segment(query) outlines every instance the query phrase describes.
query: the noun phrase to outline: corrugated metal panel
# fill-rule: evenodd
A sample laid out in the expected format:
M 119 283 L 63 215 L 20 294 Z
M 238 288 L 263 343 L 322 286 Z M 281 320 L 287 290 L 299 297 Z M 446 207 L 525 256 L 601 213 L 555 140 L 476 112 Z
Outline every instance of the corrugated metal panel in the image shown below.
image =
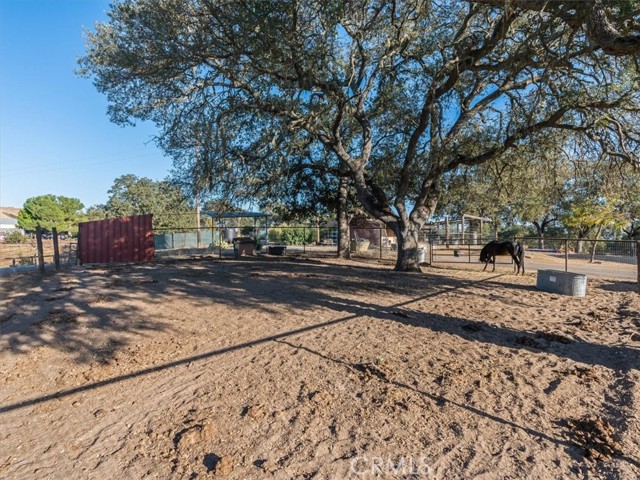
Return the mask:
M 148 214 L 80 223 L 79 228 L 79 243 L 78 243 L 80 263 L 107 263 L 152 261 L 155 253 L 152 226 L 152 215 Z
M 586 275 L 568 272 L 553 270 L 538 270 L 537 277 L 537 289 L 553 293 L 557 293 L 567 295 L 578 297 L 582 297 L 586 296 L 587 279 Z

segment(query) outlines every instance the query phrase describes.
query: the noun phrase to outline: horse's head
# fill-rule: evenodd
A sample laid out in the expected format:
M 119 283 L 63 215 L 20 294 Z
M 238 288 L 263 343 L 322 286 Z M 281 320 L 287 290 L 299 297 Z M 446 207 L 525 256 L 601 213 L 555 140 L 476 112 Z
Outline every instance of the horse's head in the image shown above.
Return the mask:
M 492 257 L 496 252 L 496 247 L 497 241 L 493 240 L 488 243 L 481 249 L 480 256 L 480 262 L 486 263 L 490 261 Z

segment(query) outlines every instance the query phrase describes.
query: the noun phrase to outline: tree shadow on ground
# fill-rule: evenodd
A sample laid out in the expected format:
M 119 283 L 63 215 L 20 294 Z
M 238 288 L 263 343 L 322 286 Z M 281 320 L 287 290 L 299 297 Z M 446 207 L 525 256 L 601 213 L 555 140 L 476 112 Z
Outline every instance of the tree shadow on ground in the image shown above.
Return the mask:
M 604 280 L 599 284 L 599 288 L 606 291 L 615 292 L 619 292 L 640 293 L 640 284 L 633 282 L 624 282 L 620 281 L 616 282 Z
M 451 293 L 461 296 L 464 302 L 474 302 L 484 293 L 491 296 L 496 289 L 515 288 L 527 291 L 533 287 L 511 284 L 500 275 L 474 280 L 462 280 L 441 275 L 409 274 L 361 266 L 353 268 L 311 261 L 242 261 L 191 261 L 78 270 L 69 276 L 78 282 L 65 298 L 65 309 L 80 309 L 79 316 L 88 315 L 89 319 L 82 328 L 69 327 L 63 322 L 54 322 L 43 329 L 38 319 L 49 318 L 56 307 L 41 299 L 30 309 L 29 298 L 51 294 L 65 278 L 17 279 L 18 288 L 26 292 L 11 315 L 3 317 L 0 343 L 12 353 L 19 355 L 32 346 L 48 345 L 74 355 L 78 363 L 114 354 L 139 336 L 175 329 L 176 336 L 182 334 L 168 319 L 135 318 L 138 313 L 135 304 L 125 312 L 106 306 L 94 306 L 87 297 L 106 291 L 110 297 L 124 301 L 139 297 L 155 306 L 180 298 L 187 308 L 196 308 L 208 302 L 226 305 L 235 309 L 277 315 L 279 304 L 303 311 L 321 308 L 338 315 L 326 321 L 318 321 L 315 315 L 301 316 L 300 328 L 279 332 L 275 322 L 273 334 L 191 356 L 35 398 L 0 407 L 3 412 L 86 391 L 250 347 L 365 317 L 394 322 L 452 335 L 471 342 L 481 342 L 514 350 L 543 351 L 578 362 L 624 371 L 640 368 L 640 350 L 624 345 L 602 345 L 542 332 L 535 329 L 520 330 L 467 318 L 436 314 L 415 309 L 412 305 Z M 402 295 L 405 299 L 389 305 L 376 300 L 375 293 Z M 492 296 L 491 301 L 503 302 L 507 308 L 512 299 L 497 299 Z M 111 345 L 108 353 L 103 352 L 105 342 Z M 94 341 L 97 334 L 104 336 L 100 342 Z M 313 289 L 313 296 L 303 295 Z M 364 293 L 366 300 L 357 298 Z
M 493 422 L 521 431 L 534 438 L 564 447 L 568 454 L 578 461 L 583 461 L 585 454 L 584 445 L 576 441 L 571 431 L 565 430 L 564 434 L 567 438 L 562 438 L 513 421 L 469 404 L 465 404 L 442 395 L 428 391 L 422 388 L 391 378 L 382 371 L 378 370 L 374 366 L 358 364 L 332 357 L 324 353 L 299 343 L 294 343 L 286 339 L 276 340 L 280 344 L 286 345 L 296 350 L 300 350 L 319 357 L 328 362 L 343 366 L 352 371 L 366 372 L 370 378 L 375 379 L 382 383 L 391 385 L 402 390 L 413 392 L 431 401 L 440 406 L 449 405 L 468 412 L 473 415 L 491 420 Z M 617 457 L 621 460 L 640 469 L 640 461 L 627 455 L 618 452 Z
M 158 318 L 146 318 L 134 303 L 128 303 L 136 297 L 142 298 L 155 293 L 141 284 L 131 289 L 121 278 L 127 275 L 125 267 L 94 269 L 90 268 L 65 270 L 57 274 L 16 274 L 0 286 L 0 291 L 6 299 L 0 314 L 0 350 L 14 354 L 23 354 L 34 348 L 46 346 L 69 354 L 77 363 L 106 362 L 130 342 L 132 338 L 150 336 L 157 332 L 171 330 L 171 324 Z

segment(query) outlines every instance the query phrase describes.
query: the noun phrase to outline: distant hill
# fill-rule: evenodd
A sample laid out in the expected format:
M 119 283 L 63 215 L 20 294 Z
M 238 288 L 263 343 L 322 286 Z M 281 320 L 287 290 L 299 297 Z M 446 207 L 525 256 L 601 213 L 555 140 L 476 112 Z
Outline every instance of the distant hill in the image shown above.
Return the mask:
M 19 213 L 21 209 L 20 208 L 6 207 L 0 207 L 0 218 L 4 218 L 17 219 L 18 213 Z

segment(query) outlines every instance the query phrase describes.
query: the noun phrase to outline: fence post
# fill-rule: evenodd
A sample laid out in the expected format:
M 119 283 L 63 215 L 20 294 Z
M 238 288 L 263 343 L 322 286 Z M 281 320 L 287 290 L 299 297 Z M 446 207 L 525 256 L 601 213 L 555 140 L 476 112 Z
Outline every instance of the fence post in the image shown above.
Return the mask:
M 565 259 L 565 272 L 568 272 L 568 239 L 565 238 L 564 241 Z
M 469 263 L 471 263 L 471 246 L 470 244 L 466 245 L 468 246 L 468 255 Z
M 640 294 L 640 241 L 636 241 L 636 247 L 637 267 L 638 287 L 638 294 Z
M 83 225 L 87 225 L 82 223 L 79 226 L 76 242 L 76 265 L 82 265 L 82 254 L 81 247 L 82 229 Z
M 56 270 L 60 269 L 60 257 L 59 250 L 58 235 L 57 228 L 53 226 L 52 230 L 53 240 L 54 256 L 54 260 L 55 268 Z
M 38 266 L 41 273 L 44 273 L 45 268 L 44 259 L 43 245 L 42 236 L 42 230 L 40 226 L 36 226 L 36 231 L 37 251 L 38 257 Z
M 430 251 L 430 266 L 433 266 L 434 256 L 434 243 L 435 243 L 433 238 L 431 238 L 429 239 Z

